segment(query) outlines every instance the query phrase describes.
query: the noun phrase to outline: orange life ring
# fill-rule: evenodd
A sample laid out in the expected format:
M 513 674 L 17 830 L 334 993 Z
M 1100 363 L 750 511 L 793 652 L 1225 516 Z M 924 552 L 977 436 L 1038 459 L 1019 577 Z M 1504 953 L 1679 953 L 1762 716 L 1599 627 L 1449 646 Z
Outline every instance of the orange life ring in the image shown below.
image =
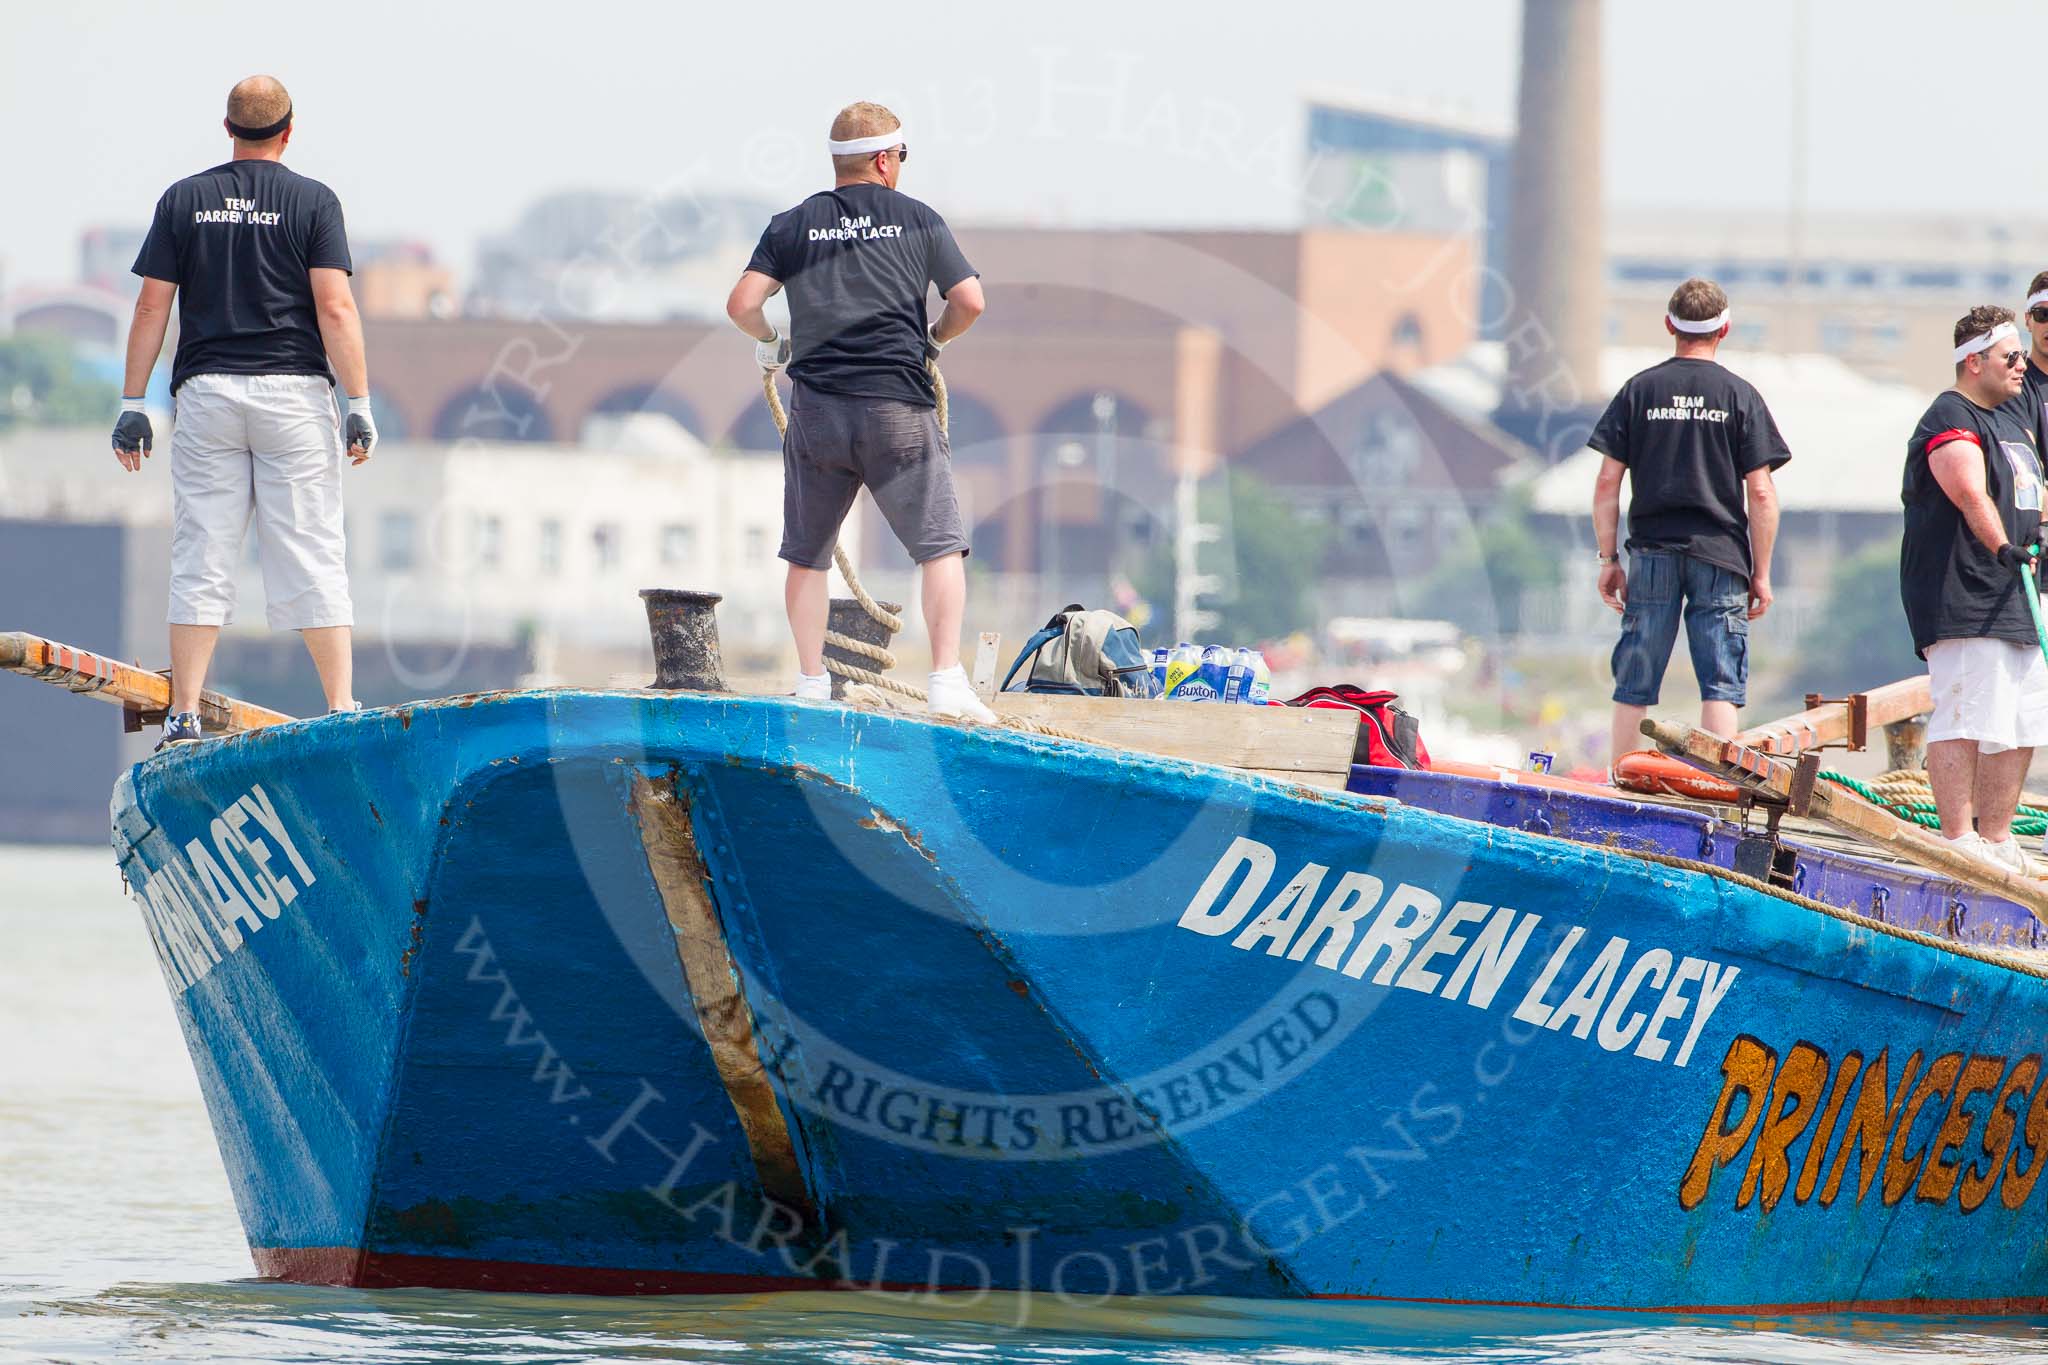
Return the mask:
M 1526 785 L 1545 789 L 1611 797 L 1616 794 L 1613 787 L 1582 782 L 1569 778 L 1486 763 L 1476 763 L 1433 757 L 1428 766 L 1429 771 L 1507 784 Z
M 1719 804 L 1734 804 L 1740 799 L 1741 789 L 1731 782 L 1708 774 L 1676 758 L 1651 750 L 1639 750 L 1622 755 L 1614 764 L 1616 785 L 1636 792 L 1670 795 Z

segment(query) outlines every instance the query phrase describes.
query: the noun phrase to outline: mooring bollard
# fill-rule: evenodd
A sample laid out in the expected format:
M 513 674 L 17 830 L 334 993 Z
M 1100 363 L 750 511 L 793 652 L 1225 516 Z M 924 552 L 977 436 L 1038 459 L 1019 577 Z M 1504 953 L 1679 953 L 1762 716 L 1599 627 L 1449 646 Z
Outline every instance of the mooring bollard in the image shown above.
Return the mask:
M 885 650 L 889 643 L 889 632 L 883 624 L 874 619 L 855 598 L 833 598 L 830 602 L 827 627 L 829 632 L 839 634 Z M 879 660 L 852 652 L 827 643 L 824 657 L 874 672 L 884 672 L 885 665 Z M 832 697 L 837 700 L 843 696 L 846 681 L 838 673 L 831 673 Z M 877 602 L 886 611 L 899 617 L 904 609 L 897 603 Z
M 722 593 L 667 589 L 643 589 L 638 593 L 645 603 L 657 672 L 651 686 L 658 690 L 693 690 L 723 692 L 729 690 L 722 675 L 722 659 L 715 611 Z
M 1923 716 L 1886 724 L 1883 728 L 1886 742 L 1888 771 L 1906 770 L 1917 771 L 1924 769 L 1926 760 L 1926 735 L 1928 718 Z

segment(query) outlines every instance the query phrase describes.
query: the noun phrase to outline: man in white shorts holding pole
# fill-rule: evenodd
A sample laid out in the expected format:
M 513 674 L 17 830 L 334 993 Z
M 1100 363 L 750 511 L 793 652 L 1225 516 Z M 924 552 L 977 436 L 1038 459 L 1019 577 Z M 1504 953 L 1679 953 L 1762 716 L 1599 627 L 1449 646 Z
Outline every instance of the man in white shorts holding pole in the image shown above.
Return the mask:
M 179 304 L 180 335 L 171 378 L 175 417 L 171 456 L 173 524 L 169 619 L 172 699 L 162 744 L 201 739 L 198 705 L 221 626 L 232 618 L 235 565 L 253 512 L 271 628 L 299 630 L 317 669 L 330 710 L 352 710 L 351 607 L 347 581 L 341 494 L 342 431 L 333 390 L 337 376 L 346 396 L 346 452 L 355 465 L 367 461 L 376 441 L 361 325 L 348 284 L 351 266 L 340 205 L 330 189 L 281 165 L 293 122 L 290 96 L 275 78 L 255 75 L 234 86 L 224 122 L 234 148 L 231 160 L 174 184 L 163 195 L 132 271 L 143 279 L 128 338 L 122 409 L 111 440 L 121 466 L 138 471 L 154 441 L 142 399 L 160 353 L 174 296 Z
M 2043 472 L 2034 429 L 2008 401 L 2022 390 L 2026 348 L 2007 309 L 1980 304 L 1956 323 L 1953 332 L 1956 384 L 1935 398 L 1908 442 L 1902 492 L 1905 516 L 1900 572 L 1903 603 L 1916 650 L 1928 663 L 1934 711 L 1929 725 L 1927 768 L 1943 835 L 1963 850 L 2025 872 L 2025 855 L 2011 836 L 2011 823 L 2035 747 L 2048 741 L 2048 673 L 2025 594 L 2030 589 L 2022 568 L 2042 529 Z

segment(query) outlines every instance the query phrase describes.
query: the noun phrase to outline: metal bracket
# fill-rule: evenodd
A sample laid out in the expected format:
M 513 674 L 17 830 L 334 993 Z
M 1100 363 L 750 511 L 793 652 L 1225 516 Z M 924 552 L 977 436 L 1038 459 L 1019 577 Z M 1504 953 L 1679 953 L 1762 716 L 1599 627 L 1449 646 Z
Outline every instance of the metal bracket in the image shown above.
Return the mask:
M 1798 758 L 1795 764 L 1787 804 L 1787 808 L 1795 815 L 1804 816 L 1808 813 L 1818 774 L 1820 761 L 1818 752 L 1809 751 Z M 1771 820 L 1775 830 L 1776 818 L 1775 812 Z
M 1845 744 L 1851 751 L 1862 751 L 1866 746 L 1868 738 L 1868 694 L 1859 692 L 1840 698 L 1831 698 L 1813 693 L 1806 694 L 1804 700 L 1809 711 L 1831 704 L 1843 704 L 1847 709 L 1850 730 Z

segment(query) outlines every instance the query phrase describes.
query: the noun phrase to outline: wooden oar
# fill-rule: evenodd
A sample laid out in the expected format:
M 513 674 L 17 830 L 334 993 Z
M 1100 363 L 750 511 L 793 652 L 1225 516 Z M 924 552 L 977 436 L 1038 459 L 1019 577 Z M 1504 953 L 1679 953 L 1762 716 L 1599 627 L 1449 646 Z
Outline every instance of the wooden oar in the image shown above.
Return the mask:
M 1944 839 L 1896 816 L 1831 783 L 1814 782 L 1802 813 L 1877 844 L 1952 879 L 2021 905 L 2048 924 L 2048 890 L 2040 882 L 1956 850 Z M 1725 739 L 1685 724 L 1644 720 L 1641 731 L 1664 750 L 1769 800 L 1790 803 L 1794 800 L 1794 765 L 1736 740 Z
M 26 633 L 0 631 L 0 671 L 12 672 L 121 706 L 138 718 L 161 717 L 172 701 L 168 677 Z M 290 716 L 207 690 L 201 694 L 199 709 L 204 728 L 209 732 L 224 733 L 258 728 L 291 720 Z

